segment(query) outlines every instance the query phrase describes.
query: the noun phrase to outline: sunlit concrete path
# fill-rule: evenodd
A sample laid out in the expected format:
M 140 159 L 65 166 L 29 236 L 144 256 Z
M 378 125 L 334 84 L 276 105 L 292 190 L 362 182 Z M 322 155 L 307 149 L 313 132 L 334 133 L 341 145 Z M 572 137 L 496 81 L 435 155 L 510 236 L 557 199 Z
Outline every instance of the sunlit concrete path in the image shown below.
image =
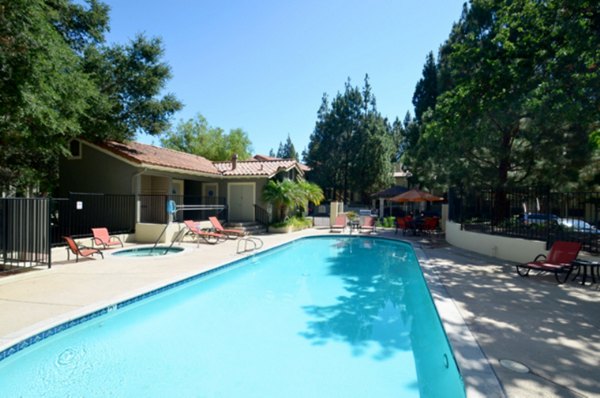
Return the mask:
M 513 264 L 448 246 L 424 247 L 429 262 L 434 263 L 438 276 L 457 306 L 463 318 L 489 360 L 509 397 L 527 398 L 532 397 L 600 397 L 600 284 L 582 286 L 578 280 L 558 285 L 552 275 L 522 278 L 518 275 Z M 502 366 L 508 360 L 525 365 L 529 371 L 521 373 Z

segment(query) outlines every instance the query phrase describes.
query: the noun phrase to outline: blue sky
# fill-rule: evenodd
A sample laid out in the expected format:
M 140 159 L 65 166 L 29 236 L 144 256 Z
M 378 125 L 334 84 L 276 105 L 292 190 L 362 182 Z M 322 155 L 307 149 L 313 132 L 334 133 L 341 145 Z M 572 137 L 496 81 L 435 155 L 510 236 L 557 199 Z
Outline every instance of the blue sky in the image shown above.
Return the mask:
M 266 154 L 289 136 L 299 152 L 307 147 L 323 92 L 331 98 L 344 89 L 345 82 L 349 77 L 353 85 L 363 86 L 364 75 L 368 73 L 379 111 L 391 121 L 397 117 L 403 119 L 407 111 L 413 111 L 411 99 L 428 51 L 436 51 L 449 35 L 453 23 L 459 19 L 464 0 L 305 0 L 301 1 L 183 0 L 103 0 L 111 7 L 109 43 L 125 44 L 138 33 L 161 38 L 165 49 L 164 59 L 171 67 L 173 76 L 164 91 L 174 93 L 184 104 L 184 108 L 174 116 L 173 125 L 201 113 L 211 125 L 225 129 L 240 128 L 247 132 L 253 145 L 253 153 Z M 140 142 L 159 144 L 159 139 L 142 135 L 137 138 Z

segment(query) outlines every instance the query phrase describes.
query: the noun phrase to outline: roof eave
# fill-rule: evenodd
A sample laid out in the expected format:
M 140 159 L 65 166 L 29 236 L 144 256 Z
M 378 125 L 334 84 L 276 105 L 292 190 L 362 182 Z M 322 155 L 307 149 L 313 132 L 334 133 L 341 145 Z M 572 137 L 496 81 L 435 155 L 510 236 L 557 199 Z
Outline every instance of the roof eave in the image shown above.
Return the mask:
M 133 159 L 125 154 L 120 153 L 120 154 L 85 140 L 79 140 L 103 153 L 134 167 L 144 168 L 157 171 L 178 173 L 180 174 L 184 173 L 197 176 L 216 177 L 222 177 L 222 173 L 214 173 L 195 171 L 191 170 L 158 165 L 151 163 L 146 163 Z
M 147 168 L 149 170 L 182 174 L 186 174 L 190 175 L 206 177 L 217 178 L 223 177 L 223 175 L 219 173 L 212 173 L 196 171 L 187 169 L 177 168 L 165 166 L 156 165 L 151 163 L 139 163 L 138 166 L 139 167 Z
M 287 172 L 294 168 L 298 171 L 300 175 L 304 176 L 304 173 L 300 168 L 297 162 L 287 167 L 281 167 L 276 170 L 275 171 L 275 172 L 269 175 L 268 174 L 268 178 L 272 178 L 278 174 L 279 173 L 283 171 Z

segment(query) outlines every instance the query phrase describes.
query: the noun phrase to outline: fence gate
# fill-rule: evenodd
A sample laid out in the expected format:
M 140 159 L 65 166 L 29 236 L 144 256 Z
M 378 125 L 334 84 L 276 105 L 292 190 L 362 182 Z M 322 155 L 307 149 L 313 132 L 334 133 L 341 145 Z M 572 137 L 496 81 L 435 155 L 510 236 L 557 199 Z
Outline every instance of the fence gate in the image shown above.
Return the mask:
M 45 198 L 0 198 L 0 272 L 12 271 L 20 268 L 44 265 L 51 266 L 50 232 L 50 223 L 49 200 Z

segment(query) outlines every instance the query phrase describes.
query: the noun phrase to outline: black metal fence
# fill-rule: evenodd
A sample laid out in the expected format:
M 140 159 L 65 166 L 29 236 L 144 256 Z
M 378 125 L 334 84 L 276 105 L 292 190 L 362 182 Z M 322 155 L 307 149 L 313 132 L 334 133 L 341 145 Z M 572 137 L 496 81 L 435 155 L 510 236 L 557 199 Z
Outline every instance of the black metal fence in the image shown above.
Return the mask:
M 584 250 L 594 253 L 600 253 L 600 192 L 557 192 L 529 188 L 520 190 L 502 191 L 485 190 L 468 192 L 452 189 L 449 193 L 449 220 L 460 223 L 463 229 L 478 232 L 545 241 L 548 248 L 557 240 L 575 241 L 582 242 Z
M 45 199 L 21 198 L 1 198 L 0 203 L 0 260 L 0 272 L 10 272 L 16 269 L 41 265 L 46 265 L 50 267 L 51 262 L 49 213 L 50 215 L 49 201 Z
M 65 244 L 63 236 L 78 238 L 90 237 L 92 227 L 106 227 L 112 234 L 131 233 L 135 232 L 136 219 L 146 223 L 168 223 L 167 202 L 174 201 L 178 209 L 174 217 L 175 222 L 186 219 L 205 220 L 214 215 L 220 218 L 227 218 L 226 198 L 171 195 L 126 195 L 79 193 L 71 193 L 68 198 L 0 198 L 0 272 L 16 267 L 32 266 L 51 263 L 51 247 Z
M 136 206 L 135 195 L 92 194 L 88 193 L 71 193 L 68 198 L 51 199 L 51 211 L 50 215 L 51 225 L 51 241 L 52 245 L 64 244 L 63 235 L 78 238 L 91 236 L 91 228 L 98 227 L 106 227 L 111 234 L 128 233 L 134 232 L 136 219 Z
M 263 225 L 267 228 L 267 233 L 269 229 L 270 220 L 270 216 L 267 210 L 262 207 L 258 205 L 254 204 L 255 212 L 255 216 L 256 222 L 257 222 Z

